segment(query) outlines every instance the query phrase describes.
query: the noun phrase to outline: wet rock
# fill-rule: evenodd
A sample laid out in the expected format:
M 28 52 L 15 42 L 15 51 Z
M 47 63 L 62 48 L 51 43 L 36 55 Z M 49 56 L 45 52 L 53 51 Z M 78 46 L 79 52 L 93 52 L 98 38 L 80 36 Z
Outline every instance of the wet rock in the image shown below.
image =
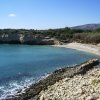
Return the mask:
M 16 90 L 18 94 L 22 92 L 22 89 L 17 89 L 19 90 Z
M 15 98 L 12 98 L 12 100 L 27 100 L 36 96 L 38 97 L 36 98 L 38 98 L 39 93 L 44 90 L 48 89 L 48 86 L 50 86 L 60 81 L 60 79 L 62 84 L 62 79 L 65 79 L 67 77 L 69 78 L 65 80 L 68 81 L 76 75 L 81 75 L 79 74 L 83 75 L 89 70 L 93 68 L 95 66 L 99 64 L 99 63 L 98 59 L 93 59 L 91 60 L 90 60 L 86 62 L 79 65 L 77 65 L 73 67 L 68 68 L 68 67 L 60 69 L 55 71 L 45 79 L 41 80 L 37 83 L 32 85 L 30 88 L 25 90 L 25 93 L 22 94 Z M 74 81 L 79 81 L 77 80 L 79 79 L 75 80 L 72 82 L 74 84 L 68 84 L 72 87 L 73 87 L 75 83 Z M 60 92 L 62 89 L 62 88 L 60 89 L 58 94 L 60 94 Z M 59 83 L 58 87 L 62 86 L 60 84 Z M 82 91 L 79 91 L 80 94 L 82 94 Z M 61 93 L 64 95 L 65 95 L 65 93 Z M 55 94 L 55 92 L 52 94 L 51 95 Z M 82 78 L 81 76 L 80 81 Z M 55 89 L 55 87 L 52 88 Z M 44 98 L 42 97 L 41 97 L 42 99 Z M 39 99 L 37 99 L 35 99 L 37 100 Z M 64 85 L 64 82 L 63 83 Z M 76 85 L 77 87 L 77 84 Z

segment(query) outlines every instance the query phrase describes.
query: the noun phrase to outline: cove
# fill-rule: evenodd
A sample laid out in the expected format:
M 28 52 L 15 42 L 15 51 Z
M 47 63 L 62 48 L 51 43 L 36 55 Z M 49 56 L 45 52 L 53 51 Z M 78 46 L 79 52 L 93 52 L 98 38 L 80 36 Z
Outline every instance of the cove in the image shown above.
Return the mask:
M 92 58 L 99 58 L 100 60 L 100 57 L 93 54 L 80 51 L 71 49 L 61 48 L 50 46 L 42 46 L 24 45 L 15 45 L 1 44 L 0 47 L 0 99 L 2 99 L 9 95 L 11 95 L 16 94 L 19 90 L 20 89 L 24 89 L 36 81 L 37 81 L 45 76 L 50 73 L 57 69 L 68 66 L 72 66 L 75 64 L 79 64 L 83 62 Z

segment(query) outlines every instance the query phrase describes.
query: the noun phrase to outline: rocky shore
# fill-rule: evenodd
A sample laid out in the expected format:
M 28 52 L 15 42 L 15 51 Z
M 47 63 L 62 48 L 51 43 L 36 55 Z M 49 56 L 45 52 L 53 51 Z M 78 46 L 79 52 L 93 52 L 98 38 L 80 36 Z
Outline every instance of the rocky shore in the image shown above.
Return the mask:
M 69 93 L 66 92 L 67 94 L 69 94 L 70 97 L 70 94 L 69 93 L 72 91 L 70 89 L 71 89 L 71 86 L 70 87 L 69 86 L 67 86 L 67 84 L 71 85 L 70 82 L 69 83 L 66 83 L 67 82 L 67 80 L 70 80 L 72 79 L 77 81 L 76 83 L 75 83 L 76 85 L 75 86 L 78 86 L 77 82 L 80 82 L 80 81 L 77 81 L 78 79 L 76 80 L 75 78 L 78 78 L 78 77 L 83 77 L 83 75 L 85 75 L 86 72 L 95 67 L 94 66 L 98 65 L 99 63 L 98 59 L 93 59 L 83 63 L 79 65 L 73 66 L 73 67 L 70 67 L 68 68 L 67 66 L 66 68 L 62 68 L 62 69 L 57 70 L 53 72 L 52 74 L 47 77 L 47 78 L 43 79 L 29 87 L 31 87 L 25 90 L 25 93 L 24 93 L 17 95 L 15 97 L 13 97 L 12 98 L 10 97 L 10 98 L 7 98 L 7 100 L 52 100 L 53 99 L 53 100 L 72 100 L 72 99 L 64 99 L 62 98 L 63 95 L 60 94 L 60 95 L 58 95 L 58 97 L 57 97 L 58 99 L 55 98 L 57 92 L 59 94 L 59 91 L 58 90 L 56 91 L 56 88 L 58 88 L 59 89 L 60 88 L 60 82 L 62 82 L 61 86 L 63 86 L 63 84 L 65 83 L 67 88 L 69 87 L 69 89 L 70 90 Z M 62 91 L 66 91 L 66 90 L 62 90 L 62 87 L 61 87 L 61 90 L 60 91 L 62 90 Z M 51 89 L 54 86 L 55 87 L 54 89 Z M 74 81 L 71 82 L 74 84 Z M 60 96 L 62 99 L 59 99 Z M 77 75 L 80 75 L 80 76 L 77 76 Z M 66 80 L 66 82 L 63 81 Z M 82 79 L 80 78 L 80 80 Z M 54 94 L 53 96 L 52 94 Z M 75 98 L 74 100 L 76 100 Z M 60 92 L 63 93 L 63 92 Z M 57 85 L 57 84 L 59 84 Z M 58 87 L 59 86 L 59 88 Z M 43 91 L 41 92 L 41 91 Z M 76 92 L 78 92 L 76 91 Z M 49 97 L 51 97 L 49 98 Z M 82 76 L 81 76 L 82 75 Z M 74 77 L 75 77 L 75 78 Z M 74 89 L 74 88 L 73 88 Z M 56 92 L 55 91 L 56 91 Z M 48 94 L 49 93 L 49 94 Z M 48 94 L 48 95 L 47 94 Z M 46 95 L 47 95 L 47 96 Z
M 43 100 L 100 100 L 100 68 L 95 68 L 89 71 L 84 75 L 78 74 L 80 75 L 75 75 L 75 76 L 71 78 L 69 77 L 67 77 L 63 79 L 58 82 L 57 82 L 53 85 L 48 87 L 48 89 L 45 89 L 47 90 L 41 92 L 40 94 L 40 98 L 38 99 Z
M 55 39 L 53 38 L 41 36 L 39 34 L 35 35 L 30 33 L 29 34 L 25 33 L 26 34 L 20 33 L 16 34 L 18 33 L 11 33 L 13 34 L 9 33 L 9 34 L 4 33 L 0 33 L 0 44 L 22 44 L 35 45 L 54 45 L 55 43 Z

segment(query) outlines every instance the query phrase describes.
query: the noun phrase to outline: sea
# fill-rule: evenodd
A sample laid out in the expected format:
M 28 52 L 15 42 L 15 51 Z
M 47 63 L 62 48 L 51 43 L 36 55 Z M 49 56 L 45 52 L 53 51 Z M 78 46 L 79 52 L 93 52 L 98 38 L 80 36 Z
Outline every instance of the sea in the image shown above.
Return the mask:
M 79 64 L 83 62 L 93 58 L 97 58 L 100 59 L 100 57 L 96 55 L 89 53 L 76 50 L 72 49 L 65 48 L 61 48 L 52 46 L 34 45 L 26 45 L 0 44 L 0 100 L 4 100 L 4 99 L 13 95 L 15 95 L 20 92 L 22 92 L 31 85 L 50 74 L 55 70 L 60 68 L 73 66 L 77 64 Z

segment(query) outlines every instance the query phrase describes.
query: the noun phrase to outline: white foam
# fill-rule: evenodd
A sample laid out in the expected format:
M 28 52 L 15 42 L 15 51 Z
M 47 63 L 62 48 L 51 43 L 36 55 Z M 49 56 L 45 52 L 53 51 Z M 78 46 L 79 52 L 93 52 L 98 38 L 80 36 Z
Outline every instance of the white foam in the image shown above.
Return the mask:
M 19 94 L 25 91 L 25 88 L 27 88 L 32 84 L 35 82 L 31 79 L 26 79 L 25 81 L 19 84 L 18 82 L 12 82 L 10 83 L 8 88 L 5 86 L 1 86 L 0 89 L 3 93 L 0 98 L 0 100 L 3 100 L 9 96 L 9 97 L 14 95 Z M 20 91 L 19 93 L 17 92 Z
M 35 80 L 32 79 L 34 78 L 28 78 L 23 81 L 19 83 L 17 81 L 11 82 L 9 83 L 9 87 L 8 88 L 5 86 L 1 86 L 0 89 L 3 93 L 0 98 L 0 100 L 5 100 L 6 98 L 14 96 L 25 92 L 25 89 L 30 87 L 31 85 L 40 80 L 45 78 L 50 74 L 44 74 L 46 75 L 42 76 Z M 18 93 L 18 91 L 19 91 L 19 92 Z

